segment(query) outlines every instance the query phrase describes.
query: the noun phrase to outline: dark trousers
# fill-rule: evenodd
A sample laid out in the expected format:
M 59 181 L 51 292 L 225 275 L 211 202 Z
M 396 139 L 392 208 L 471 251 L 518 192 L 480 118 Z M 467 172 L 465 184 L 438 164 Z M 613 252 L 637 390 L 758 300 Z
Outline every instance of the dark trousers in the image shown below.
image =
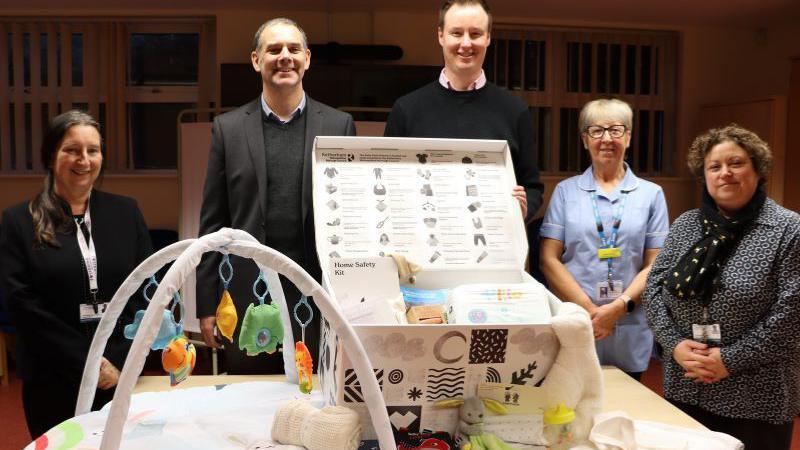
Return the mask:
M 699 407 L 672 400 L 668 400 L 677 407 L 711 430 L 728 434 L 743 442 L 746 450 L 788 450 L 791 444 L 793 427 L 793 421 L 778 425 L 758 420 L 724 417 L 705 410 Z
M 47 380 L 24 380 L 22 387 L 22 399 L 27 425 L 31 436 L 34 440 L 63 421 L 74 417 L 79 387 L 79 382 L 72 382 L 54 378 Z M 114 389 L 108 390 L 97 390 L 91 410 L 97 410 L 113 399 Z

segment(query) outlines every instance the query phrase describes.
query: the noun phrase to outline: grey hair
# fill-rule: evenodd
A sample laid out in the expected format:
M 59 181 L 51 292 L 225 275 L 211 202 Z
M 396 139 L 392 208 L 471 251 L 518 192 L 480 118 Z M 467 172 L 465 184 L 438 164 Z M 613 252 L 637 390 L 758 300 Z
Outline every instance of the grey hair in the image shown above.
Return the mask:
M 624 101 L 614 98 L 610 99 L 599 99 L 591 101 L 585 104 L 580 113 L 579 120 L 579 132 L 584 133 L 587 127 L 601 120 L 608 119 L 616 119 L 623 123 L 629 131 L 633 128 L 633 113 L 632 109 L 628 103 Z
M 264 30 L 273 26 L 280 25 L 284 25 L 291 26 L 297 29 L 301 35 L 302 39 L 303 49 L 308 49 L 308 44 L 306 34 L 296 21 L 288 18 L 280 17 L 279 18 L 275 18 L 263 23 L 256 32 L 252 41 L 251 50 L 253 52 L 259 53 L 261 49 L 261 36 Z

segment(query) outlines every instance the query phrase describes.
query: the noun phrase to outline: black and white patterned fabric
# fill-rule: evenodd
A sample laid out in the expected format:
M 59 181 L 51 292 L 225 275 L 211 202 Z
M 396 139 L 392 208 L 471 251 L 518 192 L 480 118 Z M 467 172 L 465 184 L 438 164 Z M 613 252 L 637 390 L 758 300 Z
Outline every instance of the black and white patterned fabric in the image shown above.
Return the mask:
M 774 423 L 789 422 L 800 410 L 800 281 L 800 215 L 786 209 L 767 199 L 760 213 L 746 229 L 740 241 L 729 257 L 722 261 L 709 308 L 710 323 L 719 323 L 721 330 L 721 355 L 730 377 L 710 385 L 696 383 L 684 377 L 684 371 L 672 357 L 672 351 L 680 341 L 692 338 L 692 323 L 702 323 L 702 305 L 697 299 L 678 299 L 664 288 L 663 283 L 681 257 L 703 234 L 700 210 L 692 210 L 683 214 L 673 223 L 666 241 L 651 270 L 642 300 L 648 320 L 656 339 L 664 348 L 664 391 L 667 398 L 699 406 L 722 416 L 762 420 Z

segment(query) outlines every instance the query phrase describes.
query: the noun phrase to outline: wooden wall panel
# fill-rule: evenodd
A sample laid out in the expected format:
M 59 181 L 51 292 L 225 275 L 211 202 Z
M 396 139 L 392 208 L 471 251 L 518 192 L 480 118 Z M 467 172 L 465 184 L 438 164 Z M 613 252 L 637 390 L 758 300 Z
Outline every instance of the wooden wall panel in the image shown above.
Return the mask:
M 788 109 L 787 130 L 791 130 L 791 132 L 787 132 L 786 137 L 787 141 L 785 159 L 785 166 L 795 171 L 800 165 L 800 134 L 797 133 L 800 131 L 800 58 L 793 60 L 791 68 L 790 87 L 788 98 Z M 786 176 L 784 183 L 784 206 L 795 211 L 800 212 L 800 176 Z

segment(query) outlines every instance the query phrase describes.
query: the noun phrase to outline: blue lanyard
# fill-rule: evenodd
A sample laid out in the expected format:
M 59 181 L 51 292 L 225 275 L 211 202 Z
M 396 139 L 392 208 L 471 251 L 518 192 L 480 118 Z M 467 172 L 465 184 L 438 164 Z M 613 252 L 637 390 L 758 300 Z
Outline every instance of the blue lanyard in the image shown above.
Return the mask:
M 613 218 L 613 222 L 610 241 L 606 236 L 599 211 L 596 191 L 592 191 L 591 197 L 596 227 L 601 242 L 602 248 L 610 248 L 615 247 L 621 223 L 622 215 L 625 207 L 628 191 L 622 191 L 620 204 Z M 613 258 L 607 258 L 608 276 L 609 287 L 613 290 L 612 277 L 612 262 Z

